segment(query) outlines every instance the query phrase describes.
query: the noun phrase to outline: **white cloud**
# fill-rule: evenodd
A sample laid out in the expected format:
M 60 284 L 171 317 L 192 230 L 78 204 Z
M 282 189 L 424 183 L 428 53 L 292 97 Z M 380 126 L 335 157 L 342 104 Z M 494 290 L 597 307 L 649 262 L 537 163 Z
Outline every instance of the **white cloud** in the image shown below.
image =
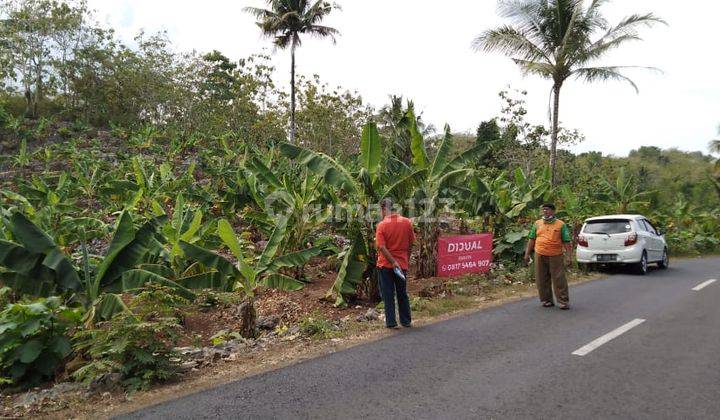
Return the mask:
M 422 0 L 340 0 L 343 11 L 335 12 L 325 23 L 341 30 L 342 35 L 334 46 L 327 40 L 306 39 L 297 56 L 298 72 L 305 74 L 317 73 L 330 84 L 358 90 L 369 103 L 381 107 L 389 94 L 401 94 L 413 98 L 427 120 L 440 128 L 447 121 L 455 131 L 473 131 L 479 122 L 497 114 L 501 105 L 496 94 L 507 85 L 528 90 L 528 107 L 531 119 L 538 123 L 547 122 L 549 82 L 533 78 L 524 78 L 509 60 L 501 56 L 475 53 L 469 47 L 474 35 L 501 22 L 495 11 L 495 1 L 449 0 L 441 3 Z M 706 151 L 709 140 L 715 137 L 720 118 L 720 88 L 717 75 L 720 58 L 714 51 L 715 18 L 720 11 L 720 3 L 704 2 L 702 9 L 667 0 L 619 0 L 606 7 L 607 15 L 614 21 L 630 13 L 651 11 L 669 21 L 670 27 L 660 26 L 644 31 L 645 41 L 620 49 L 605 61 L 610 64 L 653 66 L 663 69 L 663 75 L 636 71 L 631 73 L 640 88 L 639 96 L 629 86 L 616 83 L 592 85 L 571 81 L 564 88 L 561 99 L 561 121 L 567 127 L 581 129 L 588 141 L 576 147 L 576 151 L 595 150 L 621 155 L 643 145 Z M 208 0 L 203 2 L 171 0 L 90 0 L 91 7 L 97 9 L 99 19 L 113 27 L 128 41 L 141 29 L 148 31 L 167 30 L 177 49 L 207 51 L 216 48 L 235 59 L 271 48 L 270 41 L 261 38 L 252 17 L 241 11 L 244 6 L 265 6 L 262 0 Z M 279 50 L 273 56 L 278 82 L 289 83 L 289 54 Z

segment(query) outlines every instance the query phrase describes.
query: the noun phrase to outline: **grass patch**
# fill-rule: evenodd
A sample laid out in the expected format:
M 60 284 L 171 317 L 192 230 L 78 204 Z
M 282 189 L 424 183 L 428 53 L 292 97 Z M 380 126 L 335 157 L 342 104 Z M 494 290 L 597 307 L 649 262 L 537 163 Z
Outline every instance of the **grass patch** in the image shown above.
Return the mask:
M 418 309 L 412 309 L 420 315 L 433 317 L 472 307 L 476 304 L 476 299 L 471 296 L 457 296 L 430 300 L 419 298 L 415 298 L 411 303 L 411 308 L 413 305 Z
M 341 332 L 337 326 L 327 319 L 319 315 L 315 314 L 304 318 L 300 321 L 300 330 L 302 334 L 313 339 L 317 339 L 319 340 L 340 337 Z

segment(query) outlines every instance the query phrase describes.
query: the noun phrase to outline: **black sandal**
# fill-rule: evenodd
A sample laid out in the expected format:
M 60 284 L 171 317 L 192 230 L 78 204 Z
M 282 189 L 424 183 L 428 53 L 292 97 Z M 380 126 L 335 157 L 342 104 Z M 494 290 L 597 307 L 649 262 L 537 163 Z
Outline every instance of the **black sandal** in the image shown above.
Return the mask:
M 570 308 L 571 307 L 567 304 L 562 304 L 561 306 L 560 304 L 560 309 L 563 310 L 569 310 Z
M 542 303 L 542 306 L 546 308 L 554 307 L 555 306 L 553 302 L 549 301 L 547 301 Z

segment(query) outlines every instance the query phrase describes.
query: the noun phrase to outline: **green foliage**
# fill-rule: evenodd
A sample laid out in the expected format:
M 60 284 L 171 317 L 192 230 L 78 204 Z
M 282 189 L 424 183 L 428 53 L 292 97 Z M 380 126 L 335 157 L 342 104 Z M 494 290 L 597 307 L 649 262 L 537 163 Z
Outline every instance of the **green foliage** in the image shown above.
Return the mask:
M 485 31 L 473 40 L 473 46 L 477 51 L 500 52 L 511 58 L 525 74 L 537 75 L 553 81 L 552 97 L 553 101 L 552 113 L 553 121 L 550 154 L 552 184 L 556 186 L 556 152 L 559 134 L 559 97 L 562 86 L 571 77 L 589 82 L 606 81 L 627 81 L 637 92 L 637 87 L 633 81 L 622 74 L 623 66 L 598 66 L 598 60 L 621 45 L 640 39 L 638 30 L 664 21 L 651 13 L 633 15 L 623 18 L 617 25 L 610 25 L 602 15 L 602 6 L 608 2 L 602 1 L 585 2 L 577 0 L 531 0 L 523 2 L 500 2 L 500 14 L 512 24 Z
M 180 326 L 178 320 L 180 308 L 188 302 L 174 293 L 172 288 L 155 285 L 149 285 L 132 300 L 129 311 L 119 313 L 108 321 L 99 323 L 96 327 L 80 331 L 75 335 L 76 349 L 89 359 L 88 363 L 73 374 L 74 379 L 88 383 L 102 374 L 116 372 L 123 375 L 122 383 L 129 392 L 147 388 L 157 382 L 162 382 L 174 378 L 177 374 L 178 353 L 174 350 L 179 338 Z
M 363 104 L 362 98 L 358 93 L 344 90 L 340 87 L 330 90 L 326 84 L 322 84 L 319 76 L 315 75 L 311 78 L 300 77 L 297 88 L 296 139 L 304 145 L 318 151 L 334 156 L 351 156 L 357 154 L 358 142 L 361 138 L 361 129 L 365 121 L 371 117 L 372 111 L 370 107 Z
M 3 286 L 1 287 L 0 288 L 0 310 L 4 309 L 6 305 L 7 305 L 13 301 L 13 294 L 12 289 L 8 288 L 10 287 Z
M 274 39 L 274 45 L 280 49 L 291 48 L 291 71 L 290 142 L 295 143 L 295 106 L 296 89 L 295 82 L 295 51 L 301 44 L 301 35 L 310 35 L 318 38 L 329 37 L 334 41 L 338 31 L 331 27 L 318 24 L 329 15 L 335 6 L 327 1 L 319 0 L 312 4 L 306 1 L 281 0 L 269 2 L 270 9 L 265 9 L 249 7 L 243 9 L 258 19 L 257 25 L 261 28 L 263 35 Z
M 360 155 L 361 167 L 367 170 L 371 177 L 376 174 L 381 160 L 382 146 L 380 136 L 378 132 L 376 124 L 372 123 L 368 123 L 363 128 L 360 149 Z
M 78 290 L 81 285 L 80 277 L 69 260 L 50 237 L 19 212 L 14 212 L 8 217 L 3 219 L 4 224 L 14 241 L 0 240 L 0 267 L 5 268 L 0 274 L 3 283 L 17 292 L 37 296 L 47 296 L 68 291 Z
M 236 340 L 242 338 L 240 333 L 236 332 L 232 332 L 227 330 L 220 330 L 210 338 L 212 345 L 217 346 L 232 340 Z
M 41 299 L 28 303 L 9 304 L 0 314 L 0 384 L 4 383 L 18 389 L 23 389 L 39 385 L 44 381 L 53 378 L 58 370 L 62 367 L 65 359 L 73 352 L 68 334 L 81 318 L 80 311 L 63 307 L 59 297 L 51 297 L 46 299 Z
M 300 332 L 304 335 L 314 339 L 327 339 L 339 336 L 338 328 L 331 322 L 319 314 L 313 314 L 304 318 L 300 322 Z
M 606 201 L 615 205 L 614 211 L 618 213 L 625 214 L 633 210 L 639 209 L 648 205 L 650 203 L 639 200 L 652 193 L 649 191 L 639 191 L 633 177 L 627 177 L 624 168 L 620 168 L 616 181 L 611 183 L 607 180 L 603 180 L 603 184 L 605 188 L 606 197 Z

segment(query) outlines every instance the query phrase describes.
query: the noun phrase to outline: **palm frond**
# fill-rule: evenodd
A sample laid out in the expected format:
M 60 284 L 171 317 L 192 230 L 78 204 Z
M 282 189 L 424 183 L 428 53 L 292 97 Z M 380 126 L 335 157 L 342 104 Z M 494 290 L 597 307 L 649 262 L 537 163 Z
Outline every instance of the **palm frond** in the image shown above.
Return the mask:
M 647 13 L 645 14 L 635 14 L 625 17 L 616 25 L 608 30 L 606 36 L 613 37 L 613 38 L 627 34 L 633 34 L 637 35 L 637 30 L 641 27 L 651 27 L 658 23 L 667 25 L 666 21 L 658 17 L 652 13 Z
M 319 25 L 313 25 L 307 28 L 304 32 L 314 37 L 319 38 L 329 37 L 334 45 L 336 42 L 336 36 L 341 33 L 336 29 L 331 27 Z
M 268 0 L 269 9 L 247 7 L 242 10 L 258 18 L 257 24 L 261 29 L 264 36 L 274 38 L 274 43 L 277 48 L 297 48 L 302 44 L 300 34 L 306 34 L 316 37 L 330 37 L 335 44 L 335 38 L 339 33 L 337 29 L 317 24 L 338 6 L 325 1 L 319 0 L 310 6 L 308 0 Z
M 547 78 L 552 78 L 556 71 L 556 67 L 551 64 L 533 61 L 517 59 L 512 60 L 519 66 L 524 75 L 532 74 L 541 76 Z
M 609 81 L 613 80 L 618 81 L 623 81 L 629 83 L 635 90 L 637 94 L 640 91 L 634 81 L 620 73 L 620 69 L 633 68 L 637 68 L 654 69 L 647 67 L 623 66 L 610 66 L 608 67 L 595 67 L 581 68 L 573 71 L 573 75 L 577 78 L 590 83 L 600 81 Z
M 711 153 L 720 153 L 720 140 L 712 140 L 709 145 L 709 149 Z
M 244 7 L 242 10 L 245 12 L 250 14 L 259 19 L 265 19 L 269 16 L 273 16 L 274 12 L 270 10 L 260 8 L 252 7 Z
M 549 55 L 539 46 L 534 43 L 521 31 L 510 26 L 504 26 L 497 29 L 485 31 L 474 39 L 472 43 L 472 48 L 476 51 L 495 52 L 499 52 L 509 56 L 515 56 L 527 60 L 536 60 L 542 58 L 547 62 L 551 62 Z
M 542 28 L 541 3 L 533 0 L 507 0 L 499 2 L 498 9 L 500 15 L 509 19 L 530 39 L 535 43 L 546 43 L 546 36 Z
M 627 34 L 616 38 L 602 42 L 599 41 L 587 48 L 580 50 L 571 58 L 570 63 L 573 64 L 580 64 L 580 65 L 599 59 L 611 50 L 615 49 L 628 42 L 632 41 L 641 40 L 639 36 L 631 34 Z

